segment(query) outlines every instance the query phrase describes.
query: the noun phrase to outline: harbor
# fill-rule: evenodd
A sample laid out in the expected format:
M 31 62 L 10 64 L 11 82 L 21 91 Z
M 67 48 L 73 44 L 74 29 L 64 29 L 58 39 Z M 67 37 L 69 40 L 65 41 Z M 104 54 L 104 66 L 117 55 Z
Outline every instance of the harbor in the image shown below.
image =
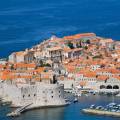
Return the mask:
M 89 109 L 83 109 L 82 111 L 85 113 L 98 115 L 109 116 L 120 117 L 120 112 L 114 112 L 102 110 L 92 109 L 87 108 Z
M 86 108 L 92 104 L 101 105 L 105 106 L 107 104 L 111 102 L 113 98 L 110 96 L 93 95 L 89 96 L 90 97 L 83 95 L 85 96 L 78 97 L 78 102 L 74 103 L 73 102 L 69 105 L 65 107 L 49 108 L 36 109 L 24 112 L 19 116 L 17 118 L 13 118 L 13 119 L 18 120 L 22 119 L 29 120 L 33 118 L 35 119 L 33 120 L 53 120 L 53 118 L 56 120 L 71 120 L 75 118 L 76 116 L 76 120 L 90 120 L 88 119 L 97 120 L 101 120 L 105 119 L 114 120 L 119 120 L 119 117 L 103 116 L 105 115 L 100 116 L 95 114 L 94 115 L 88 114 L 84 114 L 82 111 L 82 109 Z M 1 114 L 0 115 L 0 119 L 9 120 L 11 120 L 11 117 L 7 117 L 6 114 L 14 110 L 13 108 L 9 107 L 9 105 L 4 105 L 3 107 L 0 103 L 0 110 Z M 72 102 L 74 99 L 74 97 L 70 95 L 72 94 L 67 94 L 67 96 Z M 119 103 L 119 97 L 116 97 L 114 98 L 116 103 Z M 54 113 L 54 117 L 53 116 Z
M 120 120 L 120 21 L 120 14 L 118 13 L 120 8 L 120 0 L 67 0 L 46 0 L 42 1 L 38 0 L 34 1 L 35 0 L 7 0 L 3 1 L 1 0 L 0 3 L 0 120 Z
M 82 111 L 83 113 L 92 114 L 101 115 L 105 116 L 109 116 L 120 117 L 120 104 L 118 104 L 111 102 L 113 103 L 109 103 L 107 106 L 103 107 L 105 106 L 99 106 L 91 105 L 90 108 L 83 109 Z

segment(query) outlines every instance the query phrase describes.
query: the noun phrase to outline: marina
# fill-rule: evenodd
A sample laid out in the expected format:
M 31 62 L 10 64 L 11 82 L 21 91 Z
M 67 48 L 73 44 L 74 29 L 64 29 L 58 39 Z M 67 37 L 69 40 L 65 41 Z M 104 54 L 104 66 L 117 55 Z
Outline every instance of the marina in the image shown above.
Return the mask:
M 84 113 L 91 114 L 99 115 L 108 116 L 120 117 L 120 104 L 117 104 L 113 102 L 111 103 L 110 103 L 107 105 L 105 107 L 100 105 L 101 106 L 97 106 L 94 104 L 89 107 L 89 108 L 82 109 L 83 114 Z M 112 101 L 114 101 L 114 97 L 112 95 L 113 99 L 112 97 Z
M 102 110 L 90 109 L 83 109 L 82 111 L 85 113 L 98 115 L 102 115 L 109 116 L 120 117 L 120 112 L 114 112 Z
M 90 114 L 102 115 L 109 116 L 120 117 L 120 104 L 113 103 L 109 103 L 106 107 L 100 106 L 91 105 L 90 108 L 83 109 L 82 112 Z
M 56 120 L 62 120 L 60 119 L 67 120 L 71 120 L 75 118 L 76 116 L 76 120 L 90 120 L 88 119 L 97 120 L 101 120 L 105 119 L 114 120 L 119 120 L 119 117 L 103 116 L 105 115 L 101 116 L 94 114 L 94 115 L 82 113 L 82 109 L 86 108 L 92 104 L 96 104 L 97 106 L 101 105 L 104 106 L 112 101 L 112 97 L 110 96 L 106 96 L 92 95 L 94 96 L 85 97 L 87 96 L 82 96 L 78 98 L 78 102 L 77 103 L 73 103 L 73 102 L 69 105 L 65 107 L 48 108 L 37 109 L 31 110 L 24 112 L 19 116 L 16 118 L 15 119 L 17 120 L 24 119 L 26 120 L 33 119 L 34 116 L 34 120 L 43 120 L 43 119 L 47 120 L 52 120 L 53 118 Z M 0 104 L 0 112 L 3 114 L 0 114 L 0 119 L 9 120 L 11 120 L 11 117 L 7 117 L 6 114 L 12 112 L 10 111 L 14 111 L 14 109 L 9 107 L 9 105 L 1 106 Z M 72 96 L 69 94 L 65 95 L 72 101 L 74 100 L 74 96 Z M 115 97 L 115 102 L 118 103 L 120 98 L 119 97 Z M 54 117 L 53 116 L 54 113 Z

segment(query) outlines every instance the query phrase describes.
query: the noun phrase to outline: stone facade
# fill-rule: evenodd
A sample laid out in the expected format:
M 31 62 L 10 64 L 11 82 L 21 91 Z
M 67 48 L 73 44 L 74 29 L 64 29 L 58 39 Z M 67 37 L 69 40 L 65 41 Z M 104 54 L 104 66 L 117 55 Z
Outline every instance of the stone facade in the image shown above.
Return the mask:
M 60 85 L 56 84 L 48 84 L 40 82 L 36 82 L 35 84 L 17 84 L 9 83 L 3 82 L 5 83 L 0 83 L 1 84 L 3 85 L 0 88 L 1 89 L 0 92 L 2 89 L 2 93 L 1 94 L 3 98 L 6 96 L 8 96 L 9 100 L 12 101 L 12 106 L 15 107 L 20 107 L 24 106 L 28 104 L 33 104 L 29 107 L 32 108 L 42 107 L 51 106 L 62 106 L 66 104 L 64 97 L 64 86 L 59 84 Z

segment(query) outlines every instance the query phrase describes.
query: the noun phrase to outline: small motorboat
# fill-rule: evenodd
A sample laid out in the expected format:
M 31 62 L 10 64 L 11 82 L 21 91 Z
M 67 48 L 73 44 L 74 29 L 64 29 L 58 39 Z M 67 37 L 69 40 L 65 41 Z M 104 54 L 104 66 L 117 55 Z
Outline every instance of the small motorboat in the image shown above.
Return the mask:
M 79 101 L 78 100 L 76 96 L 73 102 L 75 103 Z
M 115 111 L 119 113 L 120 113 L 120 110 Z
M 71 103 L 69 99 L 65 98 L 65 101 L 67 105 L 71 104 Z
M 120 93 L 115 96 L 120 97 Z
M 102 106 L 98 106 L 94 109 L 100 110 L 104 110 L 104 107 Z
M 113 106 L 117 105 L 117 104 L 113 102 L 114 103 L 109 103 L 108 106 Z
M 111 112 L 116 112 L 116 110 L 114 109 L 112 109 Z
M 93 94 L 94 95 L 96 95 L 95 91 Z
M 95 105 L 91 105 L 90 108 L 91 109 L 95 109 Z
M 75 96 L 80 97 L 81 95 L 81 93 L 77 93 L 76 91 Z

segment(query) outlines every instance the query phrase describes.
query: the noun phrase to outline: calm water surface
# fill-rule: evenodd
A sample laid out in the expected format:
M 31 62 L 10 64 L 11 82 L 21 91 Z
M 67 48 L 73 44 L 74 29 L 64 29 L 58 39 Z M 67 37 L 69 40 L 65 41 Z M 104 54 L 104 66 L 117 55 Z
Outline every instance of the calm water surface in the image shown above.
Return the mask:
M 113 98 L 114 97 L 101 96 L 103 97 L 99 96 L 93 96 L 85 97 L 87 96 L 83 96 L 79 98 L 79 102 L 74 104 L 73 102 L 71 105 L 64 107 L 56 108 L 40 109 L 39 109 L 28 111 L 22 114 L 20 117 L 16 118 L 7 118 L 6 115 L 10 110 L 11 109 L 7 106 L 0 106 L 0 120 L 120 120 L 120 118 L 114 117 L 102 116 L 90 115 L 81 113 L 80 109 L 81 110 L 83 108 L 89 107 L 91 104 L 102 105 L 104 106 L 111 102 L 112 102 Z M 117 97 L 113 100 L 115 100 L 115 102 L 120 104 L 120 97 Z
M 120 39 L 120 13 L 119 15 L 120 7 L 120 0 L 0 0 L 0 57 L 4 57 L 8 55 L 12 52 L 14 51 L 23 50 L 27 47 L 30 47 L 38 43 L 43 39 L 50 37 L 52 33 L 54 33 L 59 36 L 61 36 L 73 34 L 83 32 L 94 32 L 98 35 L 105 37 L 111 37 L 118 40 Z

